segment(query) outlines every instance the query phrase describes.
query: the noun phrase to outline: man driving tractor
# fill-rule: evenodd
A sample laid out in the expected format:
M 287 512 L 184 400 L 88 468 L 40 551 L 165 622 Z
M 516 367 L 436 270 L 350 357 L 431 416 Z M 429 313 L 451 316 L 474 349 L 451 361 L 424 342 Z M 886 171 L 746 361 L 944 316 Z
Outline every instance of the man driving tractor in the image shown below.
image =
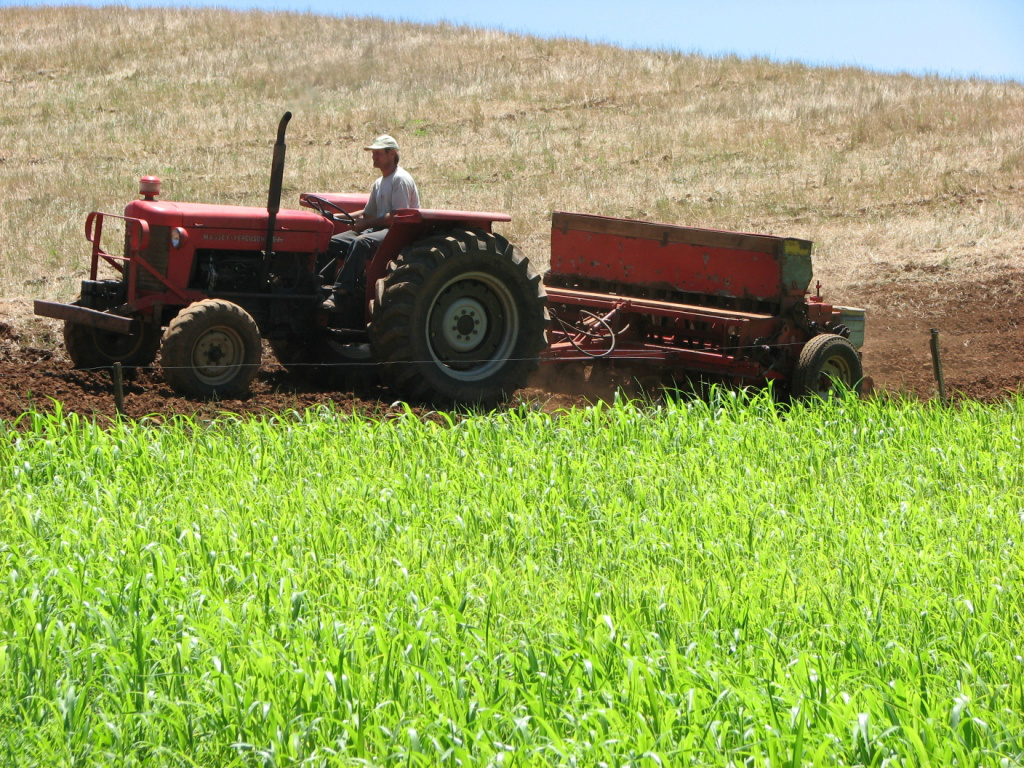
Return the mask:
M 334 236 L 331 241 L 329 252 L 342 266 L 338 273 L 331 295 L 323 304 L 324 309 L 333 312 L 346 303 L 340 299 L 361 289 L 366 265 L 386 236 L 391 225 L 394 211 L 403 208 L 420 208 L 418 191 L 411 175 L 399 165 L 398 143 L 389 135 L 382 135 L 364 149 L 372 152 L 373 166 L 381 171 L 381 177 L 374 182 L 366 205 L 363 209 L 352 214 L 354 221 L 352 230 Z

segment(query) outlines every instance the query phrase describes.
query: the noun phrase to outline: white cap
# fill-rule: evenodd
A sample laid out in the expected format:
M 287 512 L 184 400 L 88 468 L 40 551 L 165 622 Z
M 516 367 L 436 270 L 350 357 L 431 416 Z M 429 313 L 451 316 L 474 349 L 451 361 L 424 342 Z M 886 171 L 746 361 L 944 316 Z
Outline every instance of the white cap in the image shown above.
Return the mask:
M 366 150 L 372 150 L 389 149 L 398 150 L 398 145 L 396 140 L 390 135 L 381 135 L 370 145 L 363 148 Z

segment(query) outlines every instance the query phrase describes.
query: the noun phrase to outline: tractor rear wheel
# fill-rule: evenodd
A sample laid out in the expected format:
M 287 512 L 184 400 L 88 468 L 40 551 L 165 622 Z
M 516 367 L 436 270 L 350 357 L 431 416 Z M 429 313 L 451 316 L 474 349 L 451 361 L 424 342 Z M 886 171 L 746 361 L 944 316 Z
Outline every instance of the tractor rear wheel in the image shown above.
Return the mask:
M 814 396 L 826 398 L 839 388 L 853 390 L 859 393 L 863 374 L 861 359 L 855 347 L 845 338 L 832 334 L 823 334 L 813 338 L 804 345 L 793 373 L 791 388 L 791 396 L 795 399 L 804 399 Z
M 65 320 L 63 331 L 65 347 L 75 367 L 81 369 L 107 367 L 117 363 L 129 368 L 149 366 L 155 360 L 161 339 L 161 329 L 155 324 L 139 321 L 137 332 L 130 334 L 120 334 Z
M 161 352 L 161 363 L 166 381 L 175 390 L 186 395 L 198 397 L 237 397 L 246 393 L 259 368 L 261 357 L 261 337 L 255 321 L 241 306 L 222 299 L 207 299 L 195 303 L 182 310 L 169 325 L 165 335 Z
M 525 257 L 502 236 L 477 230 L 454 230 L 441 235 L 429 237 L 404 249 L 377 285 L 368 329 L 374 358 L 382 364 L 381 378 L 406 399 L 424 402 L 492 405 L 526 384 L 528 374 L 539 367 L 539 355 L 546 345 L 546 330 L 549 323 L 546 294 L 540 278 Z

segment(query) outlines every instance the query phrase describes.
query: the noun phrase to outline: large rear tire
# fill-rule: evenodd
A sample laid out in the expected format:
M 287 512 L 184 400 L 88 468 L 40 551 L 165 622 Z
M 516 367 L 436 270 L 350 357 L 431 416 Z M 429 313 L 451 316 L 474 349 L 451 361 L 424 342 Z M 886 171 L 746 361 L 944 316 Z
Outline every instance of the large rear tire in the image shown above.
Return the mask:
M 791 396 L 795 399 L 806 399 L 814 396 L 825 398 L 830 396 L 839 388 L 860 392 L 863 375 L 861 359 L 855 347 L 845 338 L 832 334 L 823 334 L 813 338 L 804 345 L 793 373 L 791 389 Z
M 161 329 L 155 324 L 139 321 L 137 331 L 132 334 L 120 334 L 65 320 L 63 331 L 65 347 L 75 367 L 81 369 L 110 367 L 116 362 L 127 368 L 148 366 L 155 361 L 161 338 Z
M 491 405 L 508 398 L 513 391 L 525 385 L 530 372 L 539 367 L 539 354 L 546 346 L 546 330 L 549 323 L 546 295 L 541 280 L 526 258 L 502 236 L 477 230 L 456 230 L 409 245 L 389 267 L 387 275 L 378 282 L 368 331 L 374 356 L 381 364 L 381 379 L 406 399 L 420 402 Z
M 161 363 L 166 381 L 176 392 L 195 397 L 238 397 L 247 393 L 251 382 L 258 371 L 261 359 L 261 337 L 255 321 L 242 307 L 222 299 L 207 299 L 195 303 L 182 310 L 168 326 L 161 352 Z

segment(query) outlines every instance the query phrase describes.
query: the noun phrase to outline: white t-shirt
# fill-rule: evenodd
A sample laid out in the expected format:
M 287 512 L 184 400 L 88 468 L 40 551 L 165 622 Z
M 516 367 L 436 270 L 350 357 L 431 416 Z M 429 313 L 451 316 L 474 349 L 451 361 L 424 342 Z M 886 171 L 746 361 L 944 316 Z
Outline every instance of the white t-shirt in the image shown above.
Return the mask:
M 368 219 L 379 218 L 402 208 L 420 208 L 417 188 L 414 181 L 409 173 L 399 166 L 392 174 L 377 179 L 372 187 L 369 199 L 364 210 L 364 217 Z

